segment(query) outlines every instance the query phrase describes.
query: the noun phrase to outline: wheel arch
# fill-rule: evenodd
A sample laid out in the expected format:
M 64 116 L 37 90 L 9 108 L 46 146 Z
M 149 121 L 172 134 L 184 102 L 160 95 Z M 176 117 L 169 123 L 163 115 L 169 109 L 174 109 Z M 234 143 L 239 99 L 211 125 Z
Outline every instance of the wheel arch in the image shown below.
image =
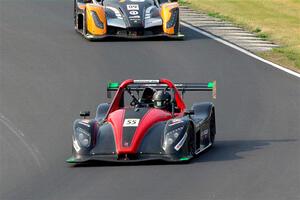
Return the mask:
M 205 121 L 209 119 L 211 117 L 212 113 L 215 113 L 215 107 L 213 103 L 209 102 L 200 102 L 202 103 L 197 103 L 193 104 L 191 109 L 194 110 L 194 115 L 198 117 L 199 118 L 200 118 Z

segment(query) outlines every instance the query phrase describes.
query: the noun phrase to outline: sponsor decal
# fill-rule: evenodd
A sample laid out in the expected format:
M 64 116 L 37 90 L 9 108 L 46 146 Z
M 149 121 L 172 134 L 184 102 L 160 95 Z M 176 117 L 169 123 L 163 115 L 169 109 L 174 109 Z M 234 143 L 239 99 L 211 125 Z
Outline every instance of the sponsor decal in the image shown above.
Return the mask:
M 139 2 L 137 3 L 145 2 L 145 0 L 129 0 L 132 2 Z
M 133 10 L 135 11 L 130 11 L 129 14 L 132 15 L 138 15 L 139 13 L 140 12 Z
M 129 19 L 129 20 L 134 22 L 135 23 L 140 23 L 141 20 L 139 19 Z M 135 30 L 135 35 L 137 35 L 137 32 Z
M 137 20 L 135 19 L 140 19 L 140 16 L 136 15 L 137 16 L 129 16 L 129 19 L 132 19 Z
M 139 10 L 139 5 L 137 4 L 128 4 L 127 6 L 127 10 Z
M 172 120 L 170 124 L 167 126 L 171 126 L 184 122 L 180 119 L 175 119 L 173 120 Z
M 141 83 L 148 84 L 146 83 L 150 84 L 153 83 L 151 84 L 155 83 L 159 83 L 159 80 L 134 80 L 134 83 Z M 156 84 L 152 85 L 155 86 L 155 85 Z
M 128 118 L 130 119 L 125 119 L 123 125 L 123 127 L 137 127 L 139 124 L 140 119 Z

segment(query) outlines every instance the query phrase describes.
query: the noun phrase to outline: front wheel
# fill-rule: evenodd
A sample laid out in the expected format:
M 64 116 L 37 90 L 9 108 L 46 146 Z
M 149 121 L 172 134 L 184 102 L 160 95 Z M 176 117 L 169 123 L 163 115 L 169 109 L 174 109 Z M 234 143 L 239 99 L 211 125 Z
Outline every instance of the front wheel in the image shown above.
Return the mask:
M 190 124 L 189 129 L 189 144 L 188 142 L 189 150 L 190 154 L 194 157 L 196 156 L 196 145 L 195 138 L 194 127 L 193 129 L 192 124 Z
M 211 144 L 213 144 L 215 140 L 216 130 L 215 115 L 215 114 L 214 110 L 213 110 L 210 121 L 210 130 L 209 128 L 210 132 L 210 140 Z
M 73 11 L 74 23 L 75 28 L 76 26 L 76 18 L 77 4 L 77 0 L 74 0 L 74 6 Z

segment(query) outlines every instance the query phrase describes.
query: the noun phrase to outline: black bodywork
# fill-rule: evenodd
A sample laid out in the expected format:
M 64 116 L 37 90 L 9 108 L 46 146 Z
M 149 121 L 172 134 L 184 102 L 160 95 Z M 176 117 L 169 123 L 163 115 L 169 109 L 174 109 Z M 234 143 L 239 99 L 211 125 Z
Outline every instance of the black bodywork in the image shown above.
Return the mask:
M 163 28 L 163 24 L 162 19 L 160 15 L 160 4 L 174 2 L 170 0 L 124 0 L 122 3 L 122 0 L 74 0 L 74 21 L 75 29 L 84 36 L 87 40 L 100 40 L 106 38 L 117 38 L 138 39 L 158 37 L 166 37 L 172 39 L 182 39 L 185 37 L 180 33 L 179 12 L 179 8 L 175 8 L 173 11 L 173 15 L 175 27 L 175 34 L 168 34 L 164 33 Z M 101 5 L 105 7 L 105 13 L 107 20 L 107 33 L 101 36 L 97 35 L 90 34 L 86 29 L 85 14 L 84 10 L 83 10 L 78 7 L 78 3 L 80 4 L 89 3 L 93 3 Z M 133 5 L 131 4 L 138 5 L 138 10 L 129 10 L 127 6 Z M 120 14 L 121 18 L 116 17 L 116 12 Z M 138 14 L 132 13 L 134 12 Z
M 178 161 L 187 161 L 213 145 L 216 133 L 215 112 L 214 105 L 210 102 L 194 103 L 190 110 L 186 110 L 181 116 L 173 117 L 167 120 L 158 122 L 151 125 L 142 139 L 137 151 L 133 153 L 121 154 L 117 154 L 116 138 L 116 134 L 111 121 L 107 120 L 107 114 L 111 105 L 107 103 L 100 104 L 97 109 L 95 119 L 79 119 L 75 120 L 73 130 L 73 149 L 72 147 L 73 156 L 66 162 L 73 163 L 81 163 L 93 160 L 110 161 L 138 161 L 153 160 Z M 124 119 L 141 119 L 145 118 L 146 113 L 155 108 L 144 106 L 140 107 L 136 104 L 131 107 L 124 107 Z M 138 127 L 126 127 L 122 127 L 123 133 L 122 146 L 130 146 L 134 135 Z M 78 133 L 88 134 L 90 143 L 89 147 L 83 147 L 78 141 Z M 158 110 L 153 110 L 156 112 L 161 112 Z

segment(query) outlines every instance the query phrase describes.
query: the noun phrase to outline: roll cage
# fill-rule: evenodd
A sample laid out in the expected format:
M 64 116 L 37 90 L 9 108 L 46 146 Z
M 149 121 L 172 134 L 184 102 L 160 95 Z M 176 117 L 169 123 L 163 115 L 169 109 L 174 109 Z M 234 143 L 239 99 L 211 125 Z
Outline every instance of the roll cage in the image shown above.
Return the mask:
M 173 95 L 172 94 L 173 98 L 172 103 L 174 104 L 174 108 L 173 112 L 175 112 L 175 104 L 177 108 L 179 113 L 183 113 L 186 107 L 184 102 L 179 93 L 175 85 L 170 81 L 166 79 L 154 80 L 137 80 L 130 79 L 123 81 L 118 87 L 117 91 L 113 99 L 110 107 L 107 114 L 109 114 L 123 107 L 124 105 L 124 94 L 126 90 L 130 95 L 131 95 L 135 102 L 139 100 L 130 92 L 135 91 L 141 91 L 147 87 L 153 87 L 158 90 L 166 89 L 171 91 Z M 116 89 L 111 87 L 108 87 L 108 92 L 115 91 L 116 91 Z M 109 94 L 108 97 L 110 96 Z
M 176 115 L 183 114 L 186 108 L 186 106 L 182 98 L 186 91 L 213 91 L 213 98 L 216 98 L 216 81 L 212 82 L 204 83 L 174 83 L 168 79 L 150 80 L 137 80 L 129 79 L 120 83 L 116 82 L 112 82 L 108 83 L 107 90 L 107 97 L 110 99 L 112 91 L 117 91 L 113 99 L 109 109 L 106 117 L 111 113 L 123 107 L 124 107 L 124 92 L 127 91 L 137 103 L 138 99 L 130 92 L 134 91 L 138 91 L 136 92 L 142 91 L 147 87 L 151 87 L 157 90 L 169 90 L 172 94 L 172 98 L 171 102 L 172 106 L 172 116 L 176 111 Z M 179 91 L 183 93 L 180 95 Z

